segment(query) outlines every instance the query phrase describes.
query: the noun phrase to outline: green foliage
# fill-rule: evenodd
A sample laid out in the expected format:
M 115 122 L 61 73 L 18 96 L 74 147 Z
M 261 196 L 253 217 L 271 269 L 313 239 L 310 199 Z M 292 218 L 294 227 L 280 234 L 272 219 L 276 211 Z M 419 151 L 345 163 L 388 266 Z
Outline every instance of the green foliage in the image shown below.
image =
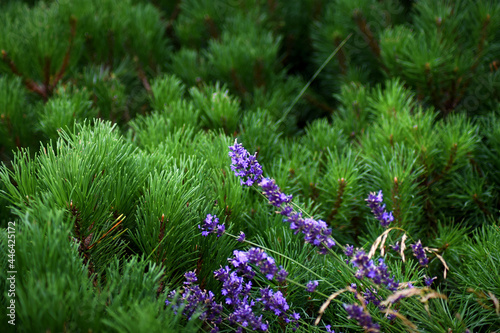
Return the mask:
M 236 130 L 239 120 L 240 103 L 237 99 L 229 95 L 228 91 L 224 85 L 222 88 L 218 82 L 213 87 L 212 85 L 206 86 L 201 89 L 195 88 L 194 87 L 190 89 L 190 94 L 193 100 L 195 107 L 201 110 L 201 120 L 204 127 L 212 129 L 223 129 L 226 134 L 232 133 Z
M 36 137 L 33 135 L 35 123 L 35 115 L 32 110 L 32 106 L 28 106 L 26 92 L 22 87 L 20 79 L 4 76 L 0 78 L 0 154 L 8 154 L 12 149 L 30 145 Z
M 500 255 L 500 230 L 498 225 L 492 225 L 481 229 L 477 229 L 473 236 L 467 243 L 463 245 L 459 251 L 462 264 L 458 266 L 456 271 L 452 273 L 453 281 L 463 293 L 457 295 L 461 301 L 469 303 L 469 311 L 474 312 L 478 312 L 478 316 L 482 317 L 481 323 L 472 323 L 472 325 L 479 327 L 487 327 L 491 324 L 491 329 L 500 329 L 500 318 L 498 304 L 498 300 L 500 281 Z
M 214 271 L 227 265 L 234 251 L 260 246 L 290 273 L 286 282 L 277 282 L 257 273 L 251 294 L 260 298 L 258 287 L 270 286 L 286 295 L 290 308 L 301 315 L 299 332 L 324 332 L 326 324 L 336 331 L 364 332 L 348 314 L 342 304 L 360 304 L 373 287 L 381 302 L 395 293 L 365 277 L 360 281 L 344 252 L 346 243 L 365 251 L 376 264 L 383 257 L 392 278 L 401 282 L 399 292 L 410 293 L 390 306 L 400 315 L 392 321 L 373 303 L 365 307 L 384 332 L 420 331 L 431 332 L 499 331 L 500 237 L 498 226 L 500 171 L 500 4 L 494 1 L 301 0 L 290 2 L 252 0 L 234 1 L 181 0 L 27 1 L 3 1 L 0 7 L 0 244 L 7 250 L 12 222 L 16 224 L 16 310 L 19 332 L 63 331 L 180 332 L 209 331 L 213 322 L 186 319 L 164 303 L 170 290 L 182 291 L 185 272 L 195 271 L 200 288 L 213 291 L 227 318 L 229 311 L 221 282 L 214 278 Z M 228 149 L 237 139 L 262 165 L 264 177 L 272 178 L 284 194 L 293 195 L 293 210 L 328 224 L 337 244 L 327 256 L 319 255 L 299 231 L 291 230 L 276 206 L 269 206 L 258 184 L 246 189 L 232 170 Z M 384 208 L 395 216 L 387 231 L 371 213 L 365 198 L 382 190 Z M 226 226 L 226 235 L 201 237 L 199 227 L 208 214 L 216 215 Z M 421 268 L 410 247 L 420 239 L 430 263 Z M 270 331 L 292 331 L 292 327 L 266 313 Z M 318 326 L 313 324 L 328 296 L 336 295 L 325 308 Z M 2 296 L 7 295 L 6 269 L 0 275 Z M 306 292 L 305 287 L 312 279 L 320 282 L 315 293 Z M 2 268 L 11 263 L 7 251 L 0 253 Z M 422 279 L 437 276 L 429 290 Z M 246 232 L 246 242 L 235 241 L 240 231 Z M 406 249 L 395 251 L 391 247 L 403 243 Z M 2 297 L 0 303 L 6 308 L 9 297 Z M 356 283 L 357 293 L 346 288 Z M 310 77 L 324 65 L 316 79 Z
M 57 132 L 63 129 L 71 129 L 76 121 L 82 121 L 88 118 L 93 118 L 97 116 L 96 110 L 92 108 L 92 104 L 90 100 L 90 94 L 85 88 L 80 91 L 76 90 L 75 92 L 71 91 L 73 87 L 69 86 L 66 88 L 61 87 L 57 92 L 55 96 L 52 98 L 44 105 L 43 110 L 40 115 L 40 124 L 41 130 L 45 135 L 51 139 L 57 139 Z

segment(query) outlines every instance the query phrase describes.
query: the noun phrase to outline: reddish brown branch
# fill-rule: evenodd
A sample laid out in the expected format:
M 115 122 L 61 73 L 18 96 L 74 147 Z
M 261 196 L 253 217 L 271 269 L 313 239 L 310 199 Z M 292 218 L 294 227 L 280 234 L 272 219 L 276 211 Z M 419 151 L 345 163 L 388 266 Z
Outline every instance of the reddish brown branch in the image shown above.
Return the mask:
M 485 206 L 484 202 L 479 199 L 477 193 L 474 193 L 473 195 L 473 199 L 474 201 L 478 206 L 481 211 L 486 215 L 491 215 L 491 213 Z
M 315 98 L 312 96 L 308 94 L 304 94 L 303 97 L 305 100 L 314 106 L 329 113 L 329 114 L 333 114 L 335 111 L 335 110 L 326 104 L 319 101 Z
M 328 216 L 327 221 L 330 225 L 330 223 L 335 217 L 337 215 L 342 203 L 344 199 L 343 198 L 344 192 L 347 184 L 346 179 L 342 178 L 338 180 L 339 188 L 337 191 L 337 195 L 336 200 L 334 204 L 334 207 L 331 212 Z
M 479 64 L 479 62 L 484 50 L 484 46 L 486 41 L 487 35 L 487 29 L 489 25 L 491 17 L 488 13 L 483 23 L 481 31 L 481 35 L 480 40 L 479 40 L 477 49 L 478 49 L 476 57 L 474 62 L 472 66 L 471 67 L 471 72 L 474 72 L 477 67 Z
M 455 160 L 456 154 L 458 149 L 458 145 L 455 143 L 451 149 L 450 155 L 447 164 L 441 173 L 433 179 L 431 181 L 427 182 L 427 187 L 431 187 L 430 186 L 438 181 L 446 175 L 450 170 Z
M 149 93 L 147 94 L 152 94 L 152 90 L 145 73 L 136 56 L 134 59 L 136 61 L 137 65 L 137 72 L 138 76 L 147 92 Z
M 206 25 L 208 30 L 211 37 L 212 38 L 218 40 L 220 35 L 218 29 L 216 25 L 211 17 L 207 15 L 206 17 L 205 15 L 205 25 Z
M 73 48 L 74 40 L 76 33 L 76 22 L 77 24 L 76 18 L 72 16 L 70 19 L 70 23 L 71 29 L 69 40 L 69 44 L 64 57 L 61 67 L 54 77 L 54 81 L 52 83 L 50 87 L 50 93 L 62 78 L 66 71 L 69 64 L 72 48 Z
M 358 27 L 362 33 L 365 40 L 374 54 L 379 58 L 380 56 L 380 48 L 378 44 L 365 19 L 362 14 L 359 10 L 355 10 L 357 11 L 354 11 L 354 17 L 355 21 L 358 26 Z
M 343 40 L 338 37 L 336 37 L 334 41 L 335 47 L 340 49 L 339 50 L 336 55 L 338 60 L 339 66 L 343 75 L 345 75 L 347 72 L 346 56 L 344 52 L 343 48 L 340 48 L 339 47 Z
M 45 90 L 44 87 L 43 87 L 39 85 L 31 79 L 27 78 L 24 77 L 17 68 L 12 59 L 10 58 L 5 50 L 1 50 L 2 55 L 2 59 L 9 67 L 13 74 L 21 78 L 22 78 L 23 82 L 27 89 L 39 95 L 45 100 L 47 99 L 47 95 Z
M 399 185 L 400 185 L 398 180 L 397 177 L 394 177 L 394 185 L 391 192 L 392 196 L 393 208 L 393 212 L 395 224 L 400 225 L 401 225 L 401 215 L 400 198 Z
M 48 87 L 50 84 L 50 74 L 51 60 L 50 58 L 46 56 L 45 58 L 43 72 L 44 79 L 43 84 L 44 87 Z
M 241 96 L 244 96 L 246 94 L 247 90 L 243 84 L 240 80 L 235 69 L 233 67 L 231 70 L 231 77 L 233 81 L 235 88 L 240 92 Z
M 264 72 L 264 67 L 262 59 L 258 59 L 254 65 L 254 81 L 256 86 L 259 87 L 265 86 L 266 81 L 265 83 L 263 72 Z

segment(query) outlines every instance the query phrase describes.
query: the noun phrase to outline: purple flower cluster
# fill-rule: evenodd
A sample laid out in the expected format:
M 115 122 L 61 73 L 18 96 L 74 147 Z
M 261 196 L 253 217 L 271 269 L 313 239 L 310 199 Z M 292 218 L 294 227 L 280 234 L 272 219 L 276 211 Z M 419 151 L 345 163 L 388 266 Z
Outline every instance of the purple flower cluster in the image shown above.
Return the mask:
M 310 218 L 304 219 L 301 213 L 294 212 L 290 204 L 293 196 L 284 194 L 276 184 L 275 179 L 266 178 L 262 178 L 262 169 L 255 157 L 250 155 L 246 149 L 235 141 L 235 145 L 229 147 L 230 150 L 229 155 L 232 159 L 231 169 L 235 171 L 235 175 L 241 177 L 247 180 L 241 180 L 242 185 L 251 186 L 255 181 L 259 181 L 258 184 L 263 190 L 264 194 L 272 205 L 281 209 L 279 213 L 284 216 L 284 221 L 290 223 L 290 227 L 295 233 L 302 232 L 305 236 L 304 241 L 319 248 L 319 253 L 326 254 L 330 248 L 336 245 L 331 235 L 332 231 L 324 221 Z
M 280 207 L 284 204 L 290 203 L 293 195 L 288 195 L 284 194 L 276 184 L 274 179 L 267 178 L 263 178 L 258 185 L 263 189 L 265 195 L 273 206 Z
M 199 318 L 209 323 L 213 328 L 211 332 L 218 332 L 220 324 L 225 320 L 232 326 L 238 326 L 236 332 L 243 332 L 243 328 L 256 331 L 267 331 L 269 327 L 262 314 L 255 314 L 264 311 L 269 311 L 280 318 L 286 323 L 295 323 L 294 330 L 298 327 L 299 313 L 290 313 L 288 304 L 283 294 L 279 291 L 275 292 L 269 287 L 259 289 L 260 297 L 254 299 L 251 293 L 253 284 L 251 280 L 256 276 L 251 264 L 257 266 L 264 275 L 270 280 L 274 278 L 279 282 L 284 282 L 288 273 L 281 267 L 276 267 L 274 259 L 266 254 L 262 249 L 252 248 L 248 251 L 234 251 L 234 257 L 228 259 L 234 270 L 227 266 L 214 271 L 215 278 L 223 283 L 221 293 L 225 298 L 225 303 L 232 308 L 232 312 L 224 319 L 222 315 L 222 305 L 214 302 L 214 294 L 210 291 L 203 290 L 196 284 L 197 278 L 194 272 L 189 272 L 185 274 L 184 290 L 174 304 L 172 300 L 178 295 L 175 291 L 170 293 L 165 303 L 177 311 L 182 306 L 184 306 L 183 314 L 190 320 L 194 314 L 201 313 Z
M 365 312 L 362 307 L 355 304 L 344 304 L 344 308 L 345 308 L 348 314 L 350 319 L 356 320 L 360 326 L 364 328 L 366 332 L 380 332 L 380 326 L 376 323 L 374 323 L 369 313 Z
M 352 257 L 354 253 L 354 246 L 352 245 L 347 244 L 345 248 L 344 253 L 347 257 Z
M 261 165 L 257 161 L 256 154 L 250 155 L 248 151 L 244 148 L 242 144 L 238 144 L 236 139 L 233 146 L 229 146 L 230 151 L 229 154 L 232 160 L 231 168 L 235 173 L 236 176 L 241 177 L 240 181 L 241 185 L 251 186 L 262 177 L 262 169 Z
M 289 306 L 286 300 L 280 291 L 275 292 L 268 287 L 259 289 L 261 297 L 254 300 L 250 298 L 250 292 L 252 288 L 252 280 L 256 274 L 251 265 L 256 265 L 264 276 L 271 281 L 274 277 L 279 282 L 284 282 L 288 273 L 282 267 L 278 268 L 275 263 L 274 259 L 266 254 L 262 249 L 252 248 L 245 252 L 237 250 L 233 252 L 233 258 L 228 259 L 234 270 L 227 266 L 214 272 L 215 278 L 223 283 L 222 293 L 226 298 L 226 304 L 233 306 L 234 310 L 228 319 L 230 324 L 238 323 L 243 326 L 255 330 L 259 330 L 263 331 L 267 330 L 267 325 L 262 320 L 262 316 L 257 317 L 253 310 L 256 305 L 261 305 L 265 311 L 270 311 L 288 323 L 294 322 L 298 327 L 298 319 L 301 317 L 296 313 L 288 314 Z
M 326 254 L 331 247 L 335 246 L 335 242 L 331 236 L 332 231 L 324 221 L 320 220 L 316 220 L 309 218 L 304 219 L 301 213 L 292 212 L 283 220 L 290 223 L 290 228 L 295 231 L 296 235 L 299 231 L 305 235 L 304 240 L 305 242 L 317 247 L 320 254 Z
M 394 219 L 392 212 L 388 213 L 385 209 L 385 204 L 382 204 L 383 198 L 382 189 L 378 193 L 378 194 L 374 192 L 370 193 L 367 199 L 365 199 L 368 203 L 368 205 L 372 211 L 375 217 L 379 220 L 382 227 L 388 227 L 389 225 Z
M 365 304 L 371 303 L 377 306 L 380 306 L 381 301 L 377 291 L 375 288 L 369 287 L 368 287 L 363 294 L 363 296 L 365 300 Z
M 268 280 L 273 280 L 271 279 L 276 278 L 278 282 L 284 282 L 281 278 L 285 273 L 278 274 L 279 270 L 275 263 L 274 259 L 267 255 L 265 251 L 259 248 L 252 248 L 247 251 L 241 251 L 235 250 L 233 253 L 234 257 L 231 259 L 229 261 L 239 274 L 240 273 L 251 278 L 255 277 L 255 273 L 250 265 L 253 264 L 260 268 L 261 273 L 265 275 Z
M 237 239 L 238 242 L 244 242 L 246 237 L 245 233 L 241 231 L 240 230 L 240 234 L 238 238 Z
M 398 289 L 399 283 L 394 281 L 394 277 L 390 278 L 390 273 L 387 266 L 382 258 L 379 259 L 379 264 L 375 265 L 373 261 L 369 259 L 368 255 L 363 251 L 365 250 L 359 249 L 356 253 L 351 261 L 354 266 L 358 268 L 358 270 L 356 273 L 356 278 L 361 279 L 366 276 L 372 280 L 375 284 L 379 285 L 383 285 L 389 290 L 394 292 Z
M 314 292 L 317 287 L 319 283 L 318 281 L 309 281 L 306 287 L 306 291 L 311 293 Z
M 183 314 L 189 321 L 194 314 L 200 313 L 199 319 L 210 322 L 215 325 L 219 324 L 222 320 L 220 316 L 222 312 L 222 305 L 215 302 L 214 295 L 211 291 L 200 290 L 202 289 L 194 283 L 198 280 L 194 272 L 185 273 L 186 280 L 184 289 L 173 304 L 171 300 L 175 299 L 178 293 L 177 291 L 170 292 L 166 301 L 165 300 L 166 305 L 171 305 L 175 312 L 184 305 Z
M 420 265 L 422 266 L 426 266 L 428 263 L 428 258 L 427 258 L 421 242 L 419 239 L 418 242 L 414 244 L 411 245 L 413 252 L 414 256 L 418 259 Z
M 212 233 L 216 233 L 218 238 L 219 237 L 225 233 L 225 225 L 223 224 L 219 224 L 219 219 L 214 215 L 208 214 L 205 220 L 204 221 L 203 225 L 198 225 L 198 229 L 202 230 L 202 235 L 206 237 L 207 236 Z
M 433 283 L 436 278 L 437 280 L 437 277 L 432 277 L 432 278 L 425 276 L 424 278 L 424 282 L 426 286 L 430 287 Z

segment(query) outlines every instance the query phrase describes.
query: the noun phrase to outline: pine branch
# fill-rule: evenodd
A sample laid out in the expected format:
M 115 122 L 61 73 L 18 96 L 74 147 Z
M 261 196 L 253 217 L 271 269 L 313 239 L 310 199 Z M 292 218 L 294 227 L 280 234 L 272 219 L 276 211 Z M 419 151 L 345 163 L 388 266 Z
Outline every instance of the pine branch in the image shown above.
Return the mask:
M 244 96 L 247 92 L 248 91 L 239 78 L 235 68 L 231 68 L 231 78 L 236 89 L 240 94 L 242 96 Z
M 27 89 L 39 95 L 46 101 L 47 99 L 47 94 L 43 86 L 38 85 L 38 84 L 31 79 L 24 77 L 23 75 L 18 69 L 11 58 L 10 58 L 5 50 L 1 50 L 2 55 L 2 59 L 9 67 L 13 74 L 21 78 L 23 81 Z
M 332 108 L 328 105 L 316 99 L 316 98 L 309 94 L 304 94 L 304 99 L 312 105 L 331 114 L 335 113 L 336 110 Z
M 212 39 L 217 40 L 220 38 L 220 34 L 216 25 L 211 17 L 207 15 L 205 18 L 204 22 L 207 27 L 207 28 Z
M 391 190 L 391 197 L 393 204 L 393 210 L 394 220 L 399 227 L 401 224 L 401 212 L 400 201 L 401 195 L 399 189 L 399 183 L 397 177 L 394 177 L 394 184 Z
M 135 61 L 137 66 L 136 67 L 137 74 L 142 83 L 148 94 L 152 94 L 152 90 L 147 78 L 147 77 L 139 61 L 137 56 L 134 57 L 134 61 Z
M 73 15 L 70 19 L 70 31 L 69 44 L 64 57 L 63 61 L 59 70 L 56 74 L 52 83 L 49 90 L 51 95 L 53 90 L 57 85 L 64 75 L 66 71 L 69 64 L 72 49 L 74 44 L 74 40 L 76 33 L 76 23 L 77 23 L 76 19 Z M 50 85 L 46 84 L 47 88 Z
M 354 19 L 358 27 L 362 33 L 365 40 L 376 57 L 379 58 L 380 56 L 380 48 L 377 41 L 375 39 L 373 34 L 368 26 L 368 25 L 365 18 L 364 19 L 363 13 L 359 10 L 355 10 L 353 14 Z
M 339 210 L 343 201 L 343 195 L 347 184 L 346 179 L 342 178 L 338 180 L 338 183 L 339 187 L 337 191 L 337 196 L 334 205 L 334 207 L 331 212 L 328 216 L 327 221 L 331 227 L 331 223 L 338 213 Z
M 439 175 L 438 175 L 430 181 L 427 182 L 427 187 L 429 187 L 441 179 L 448 174 L 449 170 L 450 171 L 453 164 L 454 163 L 458 148 L 458 146 L 456 143 L 452 146 L 448 161 L 445 167 Z
M 341 74 L 345 75 L 347 72 L 347 62 L 346 55 L 343 49 L 338 47 L 340 47 L 340 46 L 343 41 L 339 38 L 341 37 L 336 37 L 334 41 L 336 49 L 337 48 L 339 48 L 337 55 L 337 59 L 341 70 Z

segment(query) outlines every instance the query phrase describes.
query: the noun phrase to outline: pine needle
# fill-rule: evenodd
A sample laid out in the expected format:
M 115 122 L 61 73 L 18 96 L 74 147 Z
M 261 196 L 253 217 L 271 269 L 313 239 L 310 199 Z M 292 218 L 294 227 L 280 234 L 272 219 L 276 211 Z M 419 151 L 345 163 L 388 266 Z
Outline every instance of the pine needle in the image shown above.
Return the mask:
M 292 109 L 308 88 L 310 85 L 324 68 L 344 45 L 350 38 L 353 34 L 351 32 L 340 44 L 330 55 L 323 63 L 318 69 L 312 77 L 303 88 L 283 114 L 281 118 L 277 121 L 276 125 L 278 125 L 282 123 L 286 118 Z

